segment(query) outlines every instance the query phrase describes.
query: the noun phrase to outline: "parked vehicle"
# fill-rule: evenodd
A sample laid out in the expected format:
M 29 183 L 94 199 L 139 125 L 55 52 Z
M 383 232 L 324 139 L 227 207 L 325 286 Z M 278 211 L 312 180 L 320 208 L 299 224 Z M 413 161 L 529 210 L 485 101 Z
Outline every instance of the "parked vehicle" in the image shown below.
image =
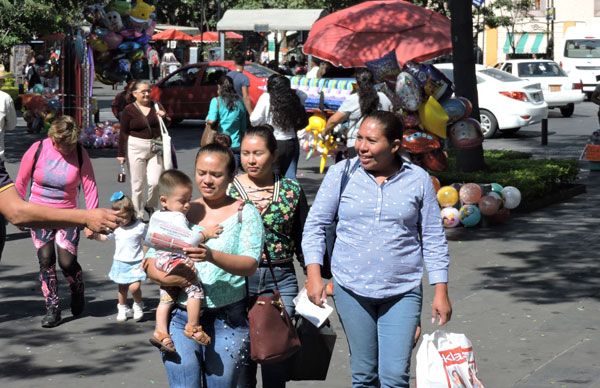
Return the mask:
M 204 119 L 207 115 L 211 99 L 217 95 L 217 82 L 220 77 L 235 69 L 234 61 L 213 61 L 187 65 L 179 69 L 160 80 L 152 87 L 151 96 L 154 101 L 159 101 L 165 108 L 170 118 L 176 123 L 188 119 Z M 266 88 L 267 78 L 275 72 L 263 66 L 253 63 L 247 63 L 244 68 L 244 72 L 250 80 L 249 92 L 251 101 L 254 105 Z
M 583 101 L 585 96 L 582 90 L 582 85 L 581 81 L 569 77 L 565 72 L 556 62 L 549 60 L 522 59 L 520 60 L 508 60 L 504 62 L 498 63 L 495 67 L 525 80 L 539 82 L 542 88 L 544 99 L 547 103 L 550 109 L 559 108 L 563 117 L 571 117 L 574 111 L 575 105 Z
M 564 38 L 557 40 L 555 59 L 567 74 L 575 80 L 579 80 L 583 85 L 583 90 L 589 97 L 594 90 L 597 83 L 597 77 L 600 76 L 600 24 L 578 24 L 567 29 L 564 34 Z
M 480 65 L 476 65 L 477 93 L 478 91 L 481 127 L 485 138 L 493 138 L 498 131 L 515 133 L 522 127 L 536 123 L 547 117 L 548 111 L 548 106 L 544 99 L 540 84 L 523 80 L 499 69 L 485 67 Z M 453 65 L 449 63 L 442 63 L 433 65 L 442 71 L 453 82 Z

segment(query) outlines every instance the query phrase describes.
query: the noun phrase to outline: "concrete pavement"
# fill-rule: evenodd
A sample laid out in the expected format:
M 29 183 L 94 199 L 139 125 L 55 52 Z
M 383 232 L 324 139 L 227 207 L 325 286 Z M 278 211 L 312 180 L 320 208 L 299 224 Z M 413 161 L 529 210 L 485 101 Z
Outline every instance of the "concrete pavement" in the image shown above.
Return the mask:
M 448 331 L 465 333 L 473 343 L 482 381 L 489 387 L 600 387 L 600 274 L 598 262 L 600 243 L 598 210 L 600 206 L 600 174 L 583 171 L 580 180 L 587 185 L 587 193 L 565 202 L 531 213 L 512 217 L 506 225 L 461 231 L 453 234 L 450 243 L 452 261 L 450 275 L 450 294 L 454 309 L 452 321 L 444 328 Z M 116 323 L 116 287 L 107 277 L 112 255 L 112 245 L 82 239 L 80 246 L 80 261 L 83 266 L 87 289 L 87 307 L 83 317 L 71 321 L 68 306 L 68 291 L 60 274 L 60 295 L 67 297 L 63 302 L 64 323 L 54 329 L 41 329 L 40 324 L 43 308 L 37 277 L 37 260 L 28 234 L 8 226 L 8 239 L 0 265 L 0 366 L 0 386 L 5 387 L 166 386 L 166 380 L 158 352 L 146 342 L 154 323 L 153 312 L 158 296 L 157 287 L 147 283 L 143 288 L 145 302 L 151 309 L 143 322 Z M 338 338 L 327 382 L 289 382 L 288 387 L 318 386 L 335 388 L 350 386 L 347 345 L 338 321 L 335 316 L 333 322 Z M 114 150 L 91 150 L 102 205 L 107 206 L 109 194 L 116 190 L 130 188 L 116 182 L 117 168 Z M 201 129 L 200 122 L 185 122 L 172 132 L 182 169 L 190 174 Z M 36 137 L 28 134 L 22 126 L 6 135 L 9 173 L 15 177 L 20 156 Z M 300 163 L 300 180 L 310 199 L 314 196 L 322 178 L 317 173 L 317 160 Z M 423 331 L 428 334 L 436 328 L 429 322 L 432 287 L 425 286 L 423 314 Z M 110 119 L 107 102 L 112 91 L 103 88 L 98 90 L 103 119 Z M 537 141 L 519 139 L 518 148 L 544 154 Z M 485 143 L 496 148 L 517 148 L 510 138 Z M 572 153 L 576 152 L 585 140 L 582 134 L 571 138 Z M 556 152 L 570 149 L 556 146 Z

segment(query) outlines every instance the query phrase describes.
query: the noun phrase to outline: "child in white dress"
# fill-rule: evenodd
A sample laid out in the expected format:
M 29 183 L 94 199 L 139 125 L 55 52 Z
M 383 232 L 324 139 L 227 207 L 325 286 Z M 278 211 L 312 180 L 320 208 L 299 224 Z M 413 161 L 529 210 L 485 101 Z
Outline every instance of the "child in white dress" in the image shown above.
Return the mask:
M 86 229 L 86 236 L 100 241 L 115 240 L 115 250 L 112 267 L 108 275 L 111 280 L 118 284 L 117 322 L 122 322 L 132 317 L 136 322 L 143 318 L 143 305 L 141 287 L 141 281 L 147 279 L 141 265 L 144 255 L 143 244 L 147 228 L 146 224 L 135 218 L 135 212 L 132 200 L 120 191 L 114 193 L 111 197 L 112 209 L 119 211 L 119 216 L 124 219 L 124 223 L 108 235 L 94 233 Z M 128 291 L 132 296 L 134 302 L 131 309 L 127 303 Z

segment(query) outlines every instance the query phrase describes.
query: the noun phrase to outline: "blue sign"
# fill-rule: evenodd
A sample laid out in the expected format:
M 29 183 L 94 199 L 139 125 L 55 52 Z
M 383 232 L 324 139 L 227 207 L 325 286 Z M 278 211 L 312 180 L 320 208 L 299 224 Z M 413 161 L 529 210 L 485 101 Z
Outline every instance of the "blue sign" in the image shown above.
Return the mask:
M 472 4 L 477 7 L 479 7 L 483 5 L 485 1 L 486 0 L 472 0 Z

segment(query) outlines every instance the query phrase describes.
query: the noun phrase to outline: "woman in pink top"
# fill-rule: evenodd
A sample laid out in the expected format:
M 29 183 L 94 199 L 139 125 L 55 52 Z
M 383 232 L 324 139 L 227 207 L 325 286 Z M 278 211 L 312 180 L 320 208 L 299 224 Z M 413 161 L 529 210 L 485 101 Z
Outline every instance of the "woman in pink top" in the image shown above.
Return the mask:
M 25 197 L 30 180 L 30 202 L 57 208 L 68 209 L 77 208 L 78 188 L 81 182 L 87 209 L 98 208 L 98 194 L 91 161 L 87 153 L 78 143 L 80 130 L 71 116 L 63 116 L 53 122 L 48 132 L 48 138 L 33 144 L 23 156 L 15 184 L 20 196 Z M 39 276 L 43 295 L 45 299 L 47 312 L 42 321 L 42 327 L 53 327 L 59 324 L 61 317 L 57 287 L 56 263 L 57 259 L 71 290 L 71 311 L 74 317 L 80 315 L 84 307 L 84 286 L 81 267 L 77 261 L 77 250 L 79 239 L 79 230 L 76 226 L 60 229 L 31 229 L 31 234 L 40 265 L 40 272 Z

